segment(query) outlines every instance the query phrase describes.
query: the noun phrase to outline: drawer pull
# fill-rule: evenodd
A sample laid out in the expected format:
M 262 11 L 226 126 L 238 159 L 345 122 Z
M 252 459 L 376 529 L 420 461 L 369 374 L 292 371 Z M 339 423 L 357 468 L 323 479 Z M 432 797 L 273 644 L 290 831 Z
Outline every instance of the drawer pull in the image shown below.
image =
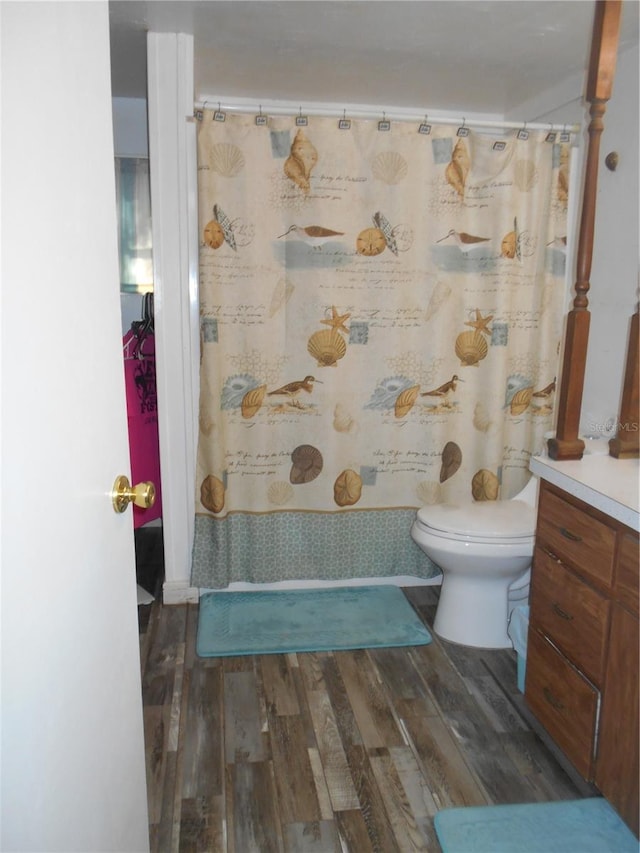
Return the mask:
M 573 542 L 582 542 L 582 537 L 573 533 L 565 528 L 561 526 L 560 531 L 561 535 Z
M 561 561 L 560 559 L 548 546 L 544 545 L 545 546 L 541 546 L 541 550 L 549 556 L 550 558 L 556 562 L 560 563 Z
M 564 706 L 559 700 L 555 698 L 551 691 L 547 687 L 543 687 L 543 691 L 545 698 L 555 709 L 560 710 L 564 710 Z
M 572 621 L 574 617 L 561 608 L 555 601 L 552 606 L 552 608 L 557 615 L 564 619 L 568 621 Z

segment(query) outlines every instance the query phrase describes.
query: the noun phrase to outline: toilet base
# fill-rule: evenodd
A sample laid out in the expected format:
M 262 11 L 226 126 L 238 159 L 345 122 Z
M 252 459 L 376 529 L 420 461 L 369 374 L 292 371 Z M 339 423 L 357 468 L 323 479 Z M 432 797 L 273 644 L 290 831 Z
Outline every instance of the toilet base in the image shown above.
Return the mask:
M 433 626 L 434 632 L 444 640 L 467 646 L 493 649 L 514 648 L 507 632 L 509 605 L 509 587 L 515 578 L 501 578 L 489 583 L 485 577 L 478 583 L 468 576 L 458 576 L 445 573 L 443 577 L 439 601 Z

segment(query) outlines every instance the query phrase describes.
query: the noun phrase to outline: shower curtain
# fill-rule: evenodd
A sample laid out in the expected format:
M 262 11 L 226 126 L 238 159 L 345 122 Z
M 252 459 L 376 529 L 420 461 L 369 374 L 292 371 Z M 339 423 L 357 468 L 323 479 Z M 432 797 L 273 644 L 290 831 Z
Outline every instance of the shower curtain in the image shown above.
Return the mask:
M 540 131 L 490 135 L 455 126 L 306 117 L 224 116 L 204 109 L 198 127 L 201 349 L 200 425 L 192 584 L 216 589 L 234 582 L 437 575 L 438 570 L 411 540 L 410 529 L 416 508 L 427 503 L 508 498 L 527 482 L 529 455 L 540 447 L 551 424 L 563 307 L 569 144 Z

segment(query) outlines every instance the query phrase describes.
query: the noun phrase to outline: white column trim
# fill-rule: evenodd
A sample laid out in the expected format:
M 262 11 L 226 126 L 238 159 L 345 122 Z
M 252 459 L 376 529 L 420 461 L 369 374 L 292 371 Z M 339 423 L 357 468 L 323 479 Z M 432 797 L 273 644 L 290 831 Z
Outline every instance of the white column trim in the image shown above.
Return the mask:
M 149 150 L 152 211 L 153 257 L 159 435 L 163 506 L 163 526 L 165 561 L 165 599 L 169 604 L 197 599 L 198 591 L 190 586 L 191 564 L 195 517 L 195 468 L 198 391 L 197 351 L 199 347 L 197 273 L 197 188 L 195 126 L 189 119 L 193 113 L 193 36 L 173 33 L 147 33 Z

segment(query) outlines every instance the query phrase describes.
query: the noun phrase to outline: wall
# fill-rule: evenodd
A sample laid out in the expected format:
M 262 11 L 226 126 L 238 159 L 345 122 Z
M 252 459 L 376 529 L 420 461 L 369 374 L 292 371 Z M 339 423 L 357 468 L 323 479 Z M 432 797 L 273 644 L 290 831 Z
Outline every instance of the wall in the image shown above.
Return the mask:
M 617 422 L 624 371 L 629 320 L 638 300 L 638 240 L 639 228 L 638 203 L 639 167 L 639 87 L 638 82 L 639 54 L 637 45 L 620 52 L 612 96 L 607 106 L 601 143 L 593 256 L 589 293 L 591 324 L 581 420 L 581 432 L 585 435 L 610 435 Z M 581 145 L 586 152 L 589 113 L 583 97 L 586 75 L 580 74 L 559 82 L 553 89 L 518 107 L 514 114 L 530 116 L 532 120 L 583 122 Z M 603 165 L 609 151 L 618 151 L 621 163 L 614 174 Z M 574 256 L 567 302 L 569 307 L 574 295 L 575 261 Z M 578 218 L 581 205 L 581 191 L 577 211 Z
M 112 101 L 114 149 L 116 156 L 148 158 L 147 104 L 146 99 L 136 98 L 128 98 L 114 97 Z
M 639 53 L 637 46 L 619 55 L 613 93 L 604 118 L 605 128 L 602 137 L 596 215 L 593 263 L 591 276 L 590 307 L 592 314 L 582 414 L 582 428 L 585 435 L 609 431 L 611 426 L 616 424 L 619 411 L 630 316 L 634 312 L 638 298 L 639 221 L 638 210 L 639 168 L 639 87 L 638 83 Z M 617 171 L 611 172 L 604 165 L 604 159 L 611 150 L 619 153 L 620 161 Z

